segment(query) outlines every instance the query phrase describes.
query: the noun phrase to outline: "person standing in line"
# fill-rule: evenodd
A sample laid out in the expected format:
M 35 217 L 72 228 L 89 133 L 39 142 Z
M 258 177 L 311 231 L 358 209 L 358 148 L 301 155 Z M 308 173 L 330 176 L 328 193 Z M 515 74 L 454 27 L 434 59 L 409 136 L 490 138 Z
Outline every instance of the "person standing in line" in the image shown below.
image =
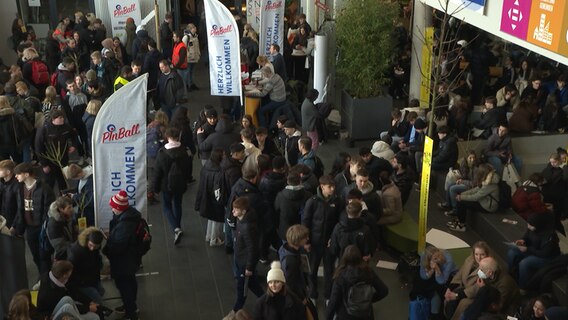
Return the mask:
M 173 16 L 171 12 L 165 13 L 165 18 L 160 27 L 160 41 L 163 57 L 171 57 L 173 48 Z
M 186 93 L 186 88 L 188 87 L 189 79 L 188 59 L 187 58 L 188 50 L 185 43 L 183 42 L 179 31 L 175 31 L 173 34 L 173 40 L 174 44 L 173 51 L 171 58 L 172 64 L 174 68 L 182 78 L 184 85 L 183 92 Z
M 200 89 L 195 85 L 194 80 L 194 69 L 200 59 L 201 54 L 200 49 L 198 36 L 197 29 L 195 25 L 190 23 L 187 27 L 182 40 L 185 44 L 187 48 L 188 76 L 188 80 L 186 84 L 188 87 L 189 91 L 198 90 Z
M 248 197 L 238 197 L 232 203 L 232 216 L 237 219 L 235 234 L 233 268 L 234 276 L 237 282 L 236 290 L 237 296 L 233 309 L 229 313 L 224 319 L 231 319 L 237 311 L 243 308 L 246 300 L 245 284 L 258 297 L 262 296 L 264 292 L 258 280 L 256 268 L 259 256 L 259 230 L 256 221 L 256 214 L 251 206 Z
M 154 171 L 153 188 L 154 193 L 162 192 L 162 209 L 174 233 L 174 244 L 179 244 L 183 232 L 181 226 L 183 195 L 187 189 L 187 183 L 191 177 L 191 169 L 190 171 L 191 160 L 187 152 L 186 148 L 182 146 L 179 140 L 180 132 L 177 128 L 170 127 L 166 130 L 165 135 L 168 141 L 158 154 Z
M 165 60 L 160 60 L 159 65 L 161 73 L 158 80 L 157 93 L 160 109 L 168 115 L 169 120 L 172 116 L 176 108 L 177 108 L 184 93 L 179 90 L 183 88 L 183 80 L 176 70 L 171 70 L 169 63 Z
M 113 217 L 109 225 L 109 232 L 106 245 L 103 249 L 103 254 L 109 258 L 111 270 L 111 276 L 114 280 L 116 286 L 119 291 L 123 302 L 123 306 L 116 308 L 115 312 L 124 312 L 126 316 L 122 319 L 138 320 L 138 309 L 136 301 L 138 286 L 135 274 L 141 263 L 142 254 L 139 251 L 136 230 L 142 218 L 140 212 L 135 208 L 130 206 L 128 202 L 128 195 L 125 190 L 121 190 L 110 199 L 109 204 L 113 213 Z
M 316 125 L 318 116 L 318 111 L 314 103 L 319 96 L 319 92 L 315 89 L 310 89 L 306 95 L 305 99 L 301 106 L 302 129 L 306 134 L 307 136 L 311 138 L 312 142 L 312 147 L 311 149 L 315 151 L 319 146 L 319 139 Z

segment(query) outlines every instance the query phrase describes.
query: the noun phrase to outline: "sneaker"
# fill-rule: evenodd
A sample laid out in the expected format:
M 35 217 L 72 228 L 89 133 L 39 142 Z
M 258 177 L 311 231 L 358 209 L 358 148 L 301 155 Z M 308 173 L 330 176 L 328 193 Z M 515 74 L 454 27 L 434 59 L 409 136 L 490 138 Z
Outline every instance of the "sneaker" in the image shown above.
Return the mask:
M 182 234 L 183 236 L 183 232 L 180 228 L 176 228 L 174 232 L 174 245 L 178 245 L 181 240 Z
M 316 302 L 317 304 L 317 302 L 315 298 L 310 298 L 311 301 L 313 306 L 317 306 Z
M 445 216 L 450 217 L 456 217 L 457 215 L 457 213 L 453 210 L 448 210 L 450 211 L 445 211 L 444 214 Z
M 268 262 L 269 262 L 267 258 L 263 257 L 265 258 L 260 258 L 259 261 L 261 264 L 268 264 Z
M 222 239 L 218 238 L 214 238 L 214 239 L 210 241 L 210 247 L 216 247 L 224 245 L 224 241 Z
M 115 307 L 114 310 L 113 308 L 114 312 L 118 313 L 123 314 L 125 313 L 125 309 L 124 305 L 120 305 L 122 306 Z M 135 312 L 138 313 L 139 313 L 139 309 L 137 308 Z
M 441 202 L 437 203 L 437 205 L 440 209 L 445 210 L 451 209 L 451 206 L 446 202 Z
M 222 319 L 225 320 L 231 320 L 235 318 L 235 312 L 236 311 L 232 310 Z
M 113 312 L 113 310 L 103 305 L 99 305 L 98 307 L 97 305 L 97 309 L 101 311 L 105 317 L 105 318 L 110 316 Z
M 465 232 L 466 231 L 466 227 L 465 224 L 459 223 L 457 223 L 449 227 L 449 229 L 455 231 L 461 232 Z
M 39 279 L 32 287 L 32 291 L 38 291 L 40 287 L 41 283 L 41 282 Z
M 454 219 L 452 220 L 446 223 L 448 224 L 445 224 L 449 227 L 455 225 L 455 224 L 459 224 L 459 220 L 458 219 Z

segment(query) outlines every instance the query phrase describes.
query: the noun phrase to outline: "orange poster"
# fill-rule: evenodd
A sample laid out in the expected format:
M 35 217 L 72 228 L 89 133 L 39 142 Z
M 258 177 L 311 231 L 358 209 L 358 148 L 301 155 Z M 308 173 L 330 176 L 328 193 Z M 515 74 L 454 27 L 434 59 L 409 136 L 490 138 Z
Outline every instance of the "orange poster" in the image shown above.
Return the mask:
M 561 30 L 563 26 L 566 4 L 566 0 L 533 0 L 531 9 L 529 25 L 527 36 L 527 41 L 539 46 L 555 52 L 558 50 L 561 38 L 565 38 L 565 35 L 561 35 Z
M 565 18 L 564 21 L 561 31 L 559 42 L 559 46 L 558 51 L 559 54 L 565 57 L 568 57 L 568 18 Z

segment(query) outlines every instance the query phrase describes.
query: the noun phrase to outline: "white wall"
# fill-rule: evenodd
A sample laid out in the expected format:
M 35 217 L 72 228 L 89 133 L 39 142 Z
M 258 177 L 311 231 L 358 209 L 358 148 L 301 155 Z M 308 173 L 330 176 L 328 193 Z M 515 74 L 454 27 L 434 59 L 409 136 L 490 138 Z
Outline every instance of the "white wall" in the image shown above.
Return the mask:
M 460 10 L 453 16 L 479 28 L 495 35 L 503 39 L 516 44 L 537 53 L 568 66 L 568 58 L 542 48 L 500 31 L 501 18 L 503 1 L 487 0 L 485 7 L 485 16 L 467 9 Z M 439 3 L 444 1 L 437 0 L 419 0 L 431 7 L 432 7 L 442 10 Z M 452 12 L 456 10 L 457 6 L 452 3 L 450 3 L 448 12 Z M 566 13 L 562 19 L 568 19 L 568 13 Z
M 101 19 L 106 27 L 108 32 L 108 36 L 111 36 L 111 30 L 110 13 L 108 8 L 108 4 L 107 0 L 95 0 L 95 10 L 97 17 Z M 142 19 L 150 12 L 154 9 L 154 0 L 140 0 L 141 15 Z M 167 0 L 158 0 L 159 12 L 160 18 L 159 16 L 160 22 L 163 22 L 165 13 L 170 10 L 167 4 Z M 145 27 L 151 37 L 155 39 L 155 22 L 153 18 L 150 23 Z
M 0 56 L 4 61 L 5 64 L 8 65 L 15 63 L 17 57 L 15 53 L 12 49 L 12 46 L 8 39 L 11 35 L 11 29 L 12 23 L 15 18 L 17 14 L 17 7 L 16 0 L 2 0 L 1 8 L 0 13 Z

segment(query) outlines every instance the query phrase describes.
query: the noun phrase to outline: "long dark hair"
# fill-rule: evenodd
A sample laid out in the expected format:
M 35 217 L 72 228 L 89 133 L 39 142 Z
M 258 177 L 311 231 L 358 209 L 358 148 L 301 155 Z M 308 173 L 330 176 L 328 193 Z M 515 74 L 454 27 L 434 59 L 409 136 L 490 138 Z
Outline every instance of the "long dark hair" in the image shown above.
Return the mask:
M 367 265 L 362 258 L 362 254 L 359 248 L 355 245 L 348 245 L 345 249 L 338 266 L 334 274 L 333 278 L 336 279 L 341 275 L 341 273 L 349 267 L 358 268 L 366 271 L 371 269 Z

